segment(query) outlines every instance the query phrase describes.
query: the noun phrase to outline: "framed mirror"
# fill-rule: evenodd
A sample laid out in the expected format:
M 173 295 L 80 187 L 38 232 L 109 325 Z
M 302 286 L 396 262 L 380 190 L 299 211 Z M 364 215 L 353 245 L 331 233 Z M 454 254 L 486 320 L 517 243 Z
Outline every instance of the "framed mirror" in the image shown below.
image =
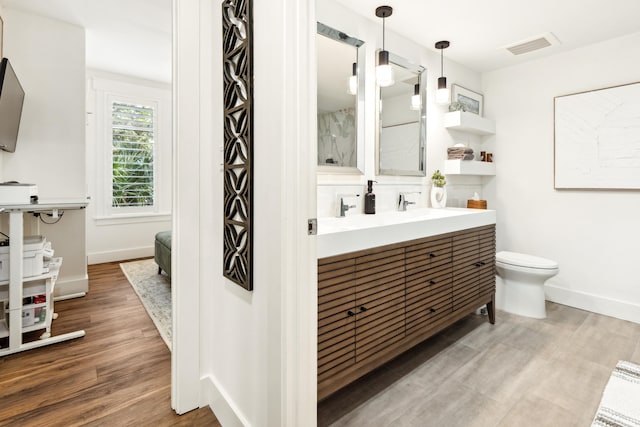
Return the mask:
M 318 172 L 333 174 L 337 173 L 362 174 L 364 170 L 364 112 L 365 92 L 364 85 L 365 55 L 364 42 L 318 22 L 316 39 L 317 55 L 317 116 Z
M 425 176 L 426 154 L 426 71 L 424 67 L 412 63 L 390 52 L 389 57 L 394 76 L 394 85 L 378 88 L 376 137 L 377 149 L 377 175 L 418 176 Z

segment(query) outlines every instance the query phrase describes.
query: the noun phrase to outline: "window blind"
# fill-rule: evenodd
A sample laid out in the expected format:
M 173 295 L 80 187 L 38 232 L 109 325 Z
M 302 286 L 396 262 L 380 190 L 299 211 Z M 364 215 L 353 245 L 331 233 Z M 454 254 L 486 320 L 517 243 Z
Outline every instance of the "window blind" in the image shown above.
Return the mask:
M 113 102 L 112 110 L 112 207 L 146 207 L 154 205 L 154 111 L 153 107 L 126 103 Z

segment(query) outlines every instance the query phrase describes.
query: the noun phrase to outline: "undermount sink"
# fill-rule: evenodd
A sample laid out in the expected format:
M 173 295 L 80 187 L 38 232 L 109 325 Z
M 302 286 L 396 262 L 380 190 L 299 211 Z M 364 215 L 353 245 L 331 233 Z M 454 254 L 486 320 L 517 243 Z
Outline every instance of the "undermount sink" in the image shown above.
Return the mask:
M 343 218 L 330 217 L 318 219 L 317 257 L 322 258 L 384 245 L 390 244 L 496 223 L 496 213 L 492 210 L 486 210 L 455 208 L 434 209 L 430 208 L 417 208 L 402 212 L 398 211 L 390 211 L 371 215 L 359 214 L 347 216 Z

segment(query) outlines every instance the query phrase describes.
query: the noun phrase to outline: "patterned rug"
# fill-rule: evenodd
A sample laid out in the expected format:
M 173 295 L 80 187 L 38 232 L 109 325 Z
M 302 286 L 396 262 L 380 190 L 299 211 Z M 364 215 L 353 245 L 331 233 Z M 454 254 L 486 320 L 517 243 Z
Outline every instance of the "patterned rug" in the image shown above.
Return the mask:
M 152 258 L 147 260 L 136 261 L 119 264 L 121 268 L 128 280 L 140 299 L 147 312 L 151 318 L 168 348 L 171 350 L 172 334 L 172 309 L 171 286 L 169 277 L 164 272 L 158 275 L 158 267 Z
M 619 361 L 614 370 L 605 388 L 601 402 L 591 427 L 640 427 L 640 366 L 630 362 L 623 361 Z

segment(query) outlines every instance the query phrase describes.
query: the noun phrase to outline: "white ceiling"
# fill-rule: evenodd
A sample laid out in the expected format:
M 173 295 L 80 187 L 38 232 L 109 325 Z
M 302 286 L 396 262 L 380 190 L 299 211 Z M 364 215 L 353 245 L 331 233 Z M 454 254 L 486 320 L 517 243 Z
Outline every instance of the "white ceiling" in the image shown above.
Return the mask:
M 0 0 L 0 5 L 49 17 L 86 28 L 86 58 L 88 67 L 164 82 L 171 82 L 172 4 L 172 0 Z
M 448 39 L 452 44 L 444 53 L 446 58 L 480 72 L 496 69 L 640 31 L 640 0 L 484 0 L 335 0 L 345 6 L 381 25 L 381 19 L 375 16 L 375 7 L 386 4 L 394 8 L 394 14 L 386 20 L 387 28 L 434 50 L 434 42 Z M 87 60 L 88 66 L 163 81 L 170 81 L 171 67 L 171 0 L 0 0 L 4 6 L 24 10 L 51 17 L 85 27 L 87 32 Z M 556 36 L 561 44 L 517 56 L 505 50 L 505 46 L 545 34 L 550 32 Z
M 640 0 L 412 0 L 335 0 L 346 7 L 379 23 L 382 33 L 382 19 L 375 16 L 375 8 L 381 5 L 393 6 L 393 13 L 385 22 L 387 28 L 435 51 L 434 44 L 440 40 L 450 40 L 451 46 L 443 52 L 445 57 L 479 72 L 497 69 L 632 33 L 640 32 Z M 516 56 L 503 47 L 550 32 L 555 35 L 562 44 Z M 387 49 L 393 52 L 393 46 L 387 43 Z

